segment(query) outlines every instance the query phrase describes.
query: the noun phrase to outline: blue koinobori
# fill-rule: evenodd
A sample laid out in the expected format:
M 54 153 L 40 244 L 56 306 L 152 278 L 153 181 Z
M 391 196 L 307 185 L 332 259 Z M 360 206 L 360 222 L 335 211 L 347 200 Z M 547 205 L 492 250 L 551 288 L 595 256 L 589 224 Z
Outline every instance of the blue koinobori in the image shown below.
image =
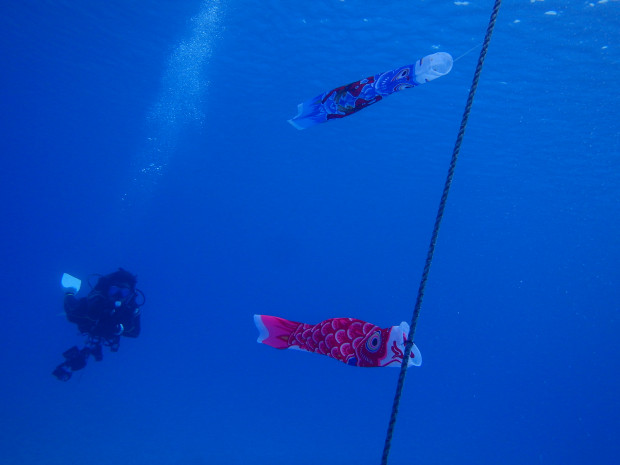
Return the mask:
M 406 65 L 389 71 L 378 74 L 326 92 L 298 105 L 298 114 L 288 121 L 295 127 L 301 130 L 332 119 L 345 117 L 370 105 L 395 92 L 425 83 L 447 74 L 452 69 L 453 61 L 451 54 L 439 52 L 424 57 L 413 64 Z

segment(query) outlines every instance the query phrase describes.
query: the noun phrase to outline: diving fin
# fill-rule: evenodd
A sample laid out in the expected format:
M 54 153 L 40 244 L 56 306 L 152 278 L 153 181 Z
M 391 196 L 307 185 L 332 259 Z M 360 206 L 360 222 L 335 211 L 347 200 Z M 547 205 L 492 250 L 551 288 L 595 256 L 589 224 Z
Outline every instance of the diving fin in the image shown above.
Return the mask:
M 81 280 L 70 275 L 66 273 L 63 273 L 61 284 L 65 291 L 65 292 L 75 294 L 80 290 L 81 284 Z

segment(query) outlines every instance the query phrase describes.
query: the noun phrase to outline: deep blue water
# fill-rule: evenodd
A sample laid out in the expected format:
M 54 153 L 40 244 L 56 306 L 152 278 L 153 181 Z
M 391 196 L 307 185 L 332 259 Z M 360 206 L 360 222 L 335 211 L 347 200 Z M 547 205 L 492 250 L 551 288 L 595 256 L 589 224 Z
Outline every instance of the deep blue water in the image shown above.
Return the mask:
M 3 464 L 164 465 L 243 464 L 379 464 L 398 370 L 351 368 L 324 357 L 257 345 L 252 315 L 259 312 L 310 323 L 347 315 L 387 327 L 410 319 L 439 199 L 492 2 L 319 0 L 310 2 L 187 0 L 79 2 L 23 0 L 3 3 L 0 13 L 2 162 L 2 401 L 0 405 L 0 448 Z M 615 464 L 620 462 L 619 282 L 620 278 L 620 2 L 504 0 L 485 63 L 448 202 L 416 334 L 425 364 L 408 372 L 390 460 L 393 464 Z M 61 273 L 82 276 L 113 271 L 120 265 L 136 273 L 146 297 L 141 334 L 62 384 L 50 375 L 65 349 L 82 341 L 62 314 Z M 460 57 L 449 76 L 393 96 L 355 115 L 301 132 L 287 124 L 300 102 L 326 90 L 413 61 L 436 50 Z

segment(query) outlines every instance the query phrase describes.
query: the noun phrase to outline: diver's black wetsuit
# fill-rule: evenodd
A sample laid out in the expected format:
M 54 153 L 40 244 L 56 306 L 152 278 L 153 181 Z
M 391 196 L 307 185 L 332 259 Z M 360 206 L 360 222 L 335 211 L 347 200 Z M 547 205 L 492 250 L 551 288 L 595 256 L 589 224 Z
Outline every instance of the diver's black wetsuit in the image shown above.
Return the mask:
M 136 277 L 120 267 L 116 272 L 101 277 L 87 297 L 78 299 L 71 293 L 66 293 L 64 301 L 64 307 L 68 321 L 76 324 L 80 333 L 88 336 L 85 348 L 81 349 L 73 347 L 63 354 L 66 360 L 56 368 L 53 373 L 58 379 L 65 381 L 71 377 L 71 372 L 67 368 L 74 372 L 84 367 L 89 355 L 93 355 L 96 361 L 102 360 L 102 345 L 108 345 L 114 352 L 118 350 L 121 335 L 128 337 L 138 337 L 140 330 L 140 309 L 136 301 L 138 294 L 142 295 L 140 291 L 136 290 Z
M 127 337 L 137 337 L 140 332 L 140 315 L 134 312 L 138 309 L 129 305 L 121 305 L 117 308 L 114 301 L 99 293 L 78 300 L 73 294 L 66 294 L 64 302 L 64 307 L 68 321 L 77 324 L 80 333 L 109 340 L 121 334 Z

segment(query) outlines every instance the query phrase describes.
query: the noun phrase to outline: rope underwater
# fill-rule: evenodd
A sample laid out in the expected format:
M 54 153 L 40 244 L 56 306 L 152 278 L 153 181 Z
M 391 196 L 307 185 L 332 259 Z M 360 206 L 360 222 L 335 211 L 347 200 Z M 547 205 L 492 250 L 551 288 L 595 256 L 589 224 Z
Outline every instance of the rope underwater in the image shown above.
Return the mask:
M 456 140 L 447 176 L 441 198 L 430 242 L 413 313 L 398 380 L 382 456 L 381 465 L 387 465 L 395 423 L 397 418 L 399 405 L 405 378 L 409 358 L 414 341 L 414 336 L 432 260 L 440 227 L 453 177 L 465 130 L 473 102 L 479 79 L 499 10 L 501 0 L 495 0 L 484 40 L 475 71 L 466 104 L 459 131 Z

